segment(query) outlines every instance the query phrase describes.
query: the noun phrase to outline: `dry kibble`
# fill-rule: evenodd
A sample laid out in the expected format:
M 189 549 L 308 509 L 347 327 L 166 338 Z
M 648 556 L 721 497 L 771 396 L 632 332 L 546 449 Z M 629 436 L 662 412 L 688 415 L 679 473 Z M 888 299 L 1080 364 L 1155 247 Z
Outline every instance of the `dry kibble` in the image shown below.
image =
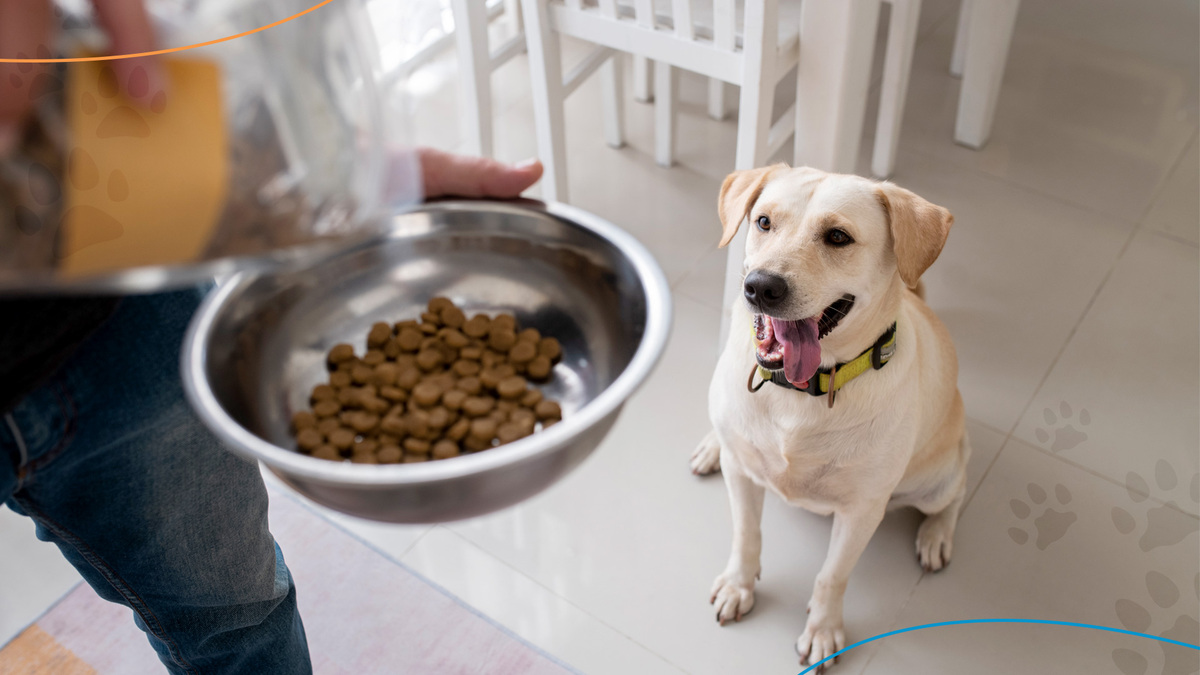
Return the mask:
M 481 338 L 489 334 L 491 320 L 485 315 L 481 314 L 477 314 L 464 324 L 462 329 L 465 335 L 471 338 Z
M 548 400 L 544 400 L 536 405 L 535 412 L 540 420 L 553 419 L 561 419 L 562 413 L 560 405 L 556 402 Z
M 338 428 L 331 433 L 328 437 L 329 443 L 340 450 L 344 450 L 350 448 L 355 439 L 355 434 L 352 430 L 345 428 Z
M 335 346 L 331 349 L 328 355 L 328 363 L 335 365 L 355 358 L 354 348 L 348 344 L 343 343 Z
M 552 371 L 553 367 L 551 359 L 544 355 L 539 354 L 529 362 L 526 368 L 526 372 L 531 379 L 542 381 L 548 378 Z
M 457 456 L 459 453 L 459 448 L 457 443 L 451 440 L 442 440 L 433 445 L 432 454 L 433 459 L 444 459 Z
M 538 350 L 539 354 L 547 357 L 552 361 L 556 361 L 561 356 L 562 352 L 559 341 L 553 337 L 546 337 L 541 339 L 538 345 Z
M 335 415 L 341 410 L 341 406 L 337 401 L 329 400 L 323 400 L 316 403 L 313 407 L 313 413 L 319 417 L 329 417 Z
M 325 439 L 330 434 L 341 426 L 340 421 L 336 418 L 331 417 L 322 419 L 318 422 L 316 429 Z
M 543 398 L 543 393 L 538 389 L 529 389 L 521 398 L 519 402 L 522 407 L 533 409 Z
M 445 437 L 453 441 L 461 441 L 468 433 L 470 429 L 471 423 L 470 419 L 463 417 L 456 422 L 445 432 Z
M 478 417 L 489 414 L 493 409 L 495 404 L 495 399 L 487 396 L 473 396 L 466 399 L 462 404 L 462 409 L 463 413 L 471 417 Z
M 307 428 L 298 432 L 296 436 L 297 445 L 303 450 L 310 451 L 321 445 L 324 439 L 321 433 L 315 429 Z
M 542 382 L 552 375 L 554 362 L 561 357 L 561 345 L 534 328 L 520 329 L 514 316 L 505 313 L 492 318 L 480 313 L 469 319 L 449 298 L 435 297 L 417 320 L 373 323 L 366 337 L 367 350 L 360 359 L 350 344 L 338 344 L 327 353 L 329 380 L 311 389 L 309 399 L 312 409 L 296 412 L 291 419 L 298 448 L 312 456 L 331 461 L 392 464 L 451 458 L 466 452 L 477 452 L 533 434 L 540 420 L 544 429 L 561 419 L 561 406 L 544 398 L 540 390 L 527 388 L 526 376 Z
M 535 342 L 525 341 L 520 341 L 508 351 L 508 358 L 511 363 L 516 364 L 523 364 L 528 363 L 534 359 L 537 354 L 537 348 Z
M 455 307 L 454 303 L 448 298 L 441 296 L 437 296 L 430 300 L 427 305 L 427 311 L 431 313 L 437 314 L 447 308 Z
M 525 378 L 518 375 L 512 375 L 501 380 L 497 385 L 497 391 L 502 398 L 509 399 L 515 399 L 521 397 L 524 393 L 526 389 L 526 382 Z
M 424 406 L 432 406 L 436 404 L 442 396 L 443 390 L 441 386 L 437 383 L 432 381 L 424 381 L 417 385 L 412 391 L 412 400 L 418 404 Z
M 460 377 L 468 377 L 478 375 L 481 370 L 481 366 L 477 361 L 463 360 L 458 360 L 453 363 L 452 368 L 453 373 Z
M 292 419 L 292 428 L 298 432 L 305 429 L 315 429 L 317 425 L 317 417 L 313 412 L 305 411 L 301 411 L 293 414 Z
M 458 308 L 452 305 L 441 310 L 440 317 L 442 324 L 451 328 L 460 328 L 465 324 L 466 318 L 463 312 Z
M 428 454 L 431 449 L 431 445 L 429 441 L 416 438 L 409 438 L 404 441 L 403 446 L 406 452 L 406 453 L 421 454 Z
M 427 372 L 432 370 L 442 365 L 444 358 L 441 352 L 437 349 L 429 348 L 421 351 L 417 356 L 417 364 L 419 368 Z

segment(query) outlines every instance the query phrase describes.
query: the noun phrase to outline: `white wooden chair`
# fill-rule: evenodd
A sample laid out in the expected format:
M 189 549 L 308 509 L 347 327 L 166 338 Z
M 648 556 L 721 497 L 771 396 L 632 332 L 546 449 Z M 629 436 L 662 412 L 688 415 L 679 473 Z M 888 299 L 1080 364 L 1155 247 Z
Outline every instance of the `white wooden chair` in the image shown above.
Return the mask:
M 526 45 L 519 0 L 505 0 L 501 3 L 486 3 L 482 0 L 450 0 L 454 22 L 454 35 L 460 70 L 459 76 L 461 93 L 460 110 L 462 132 L 467 144 L 467 152 L 477 155 L 491 157 L 493 153 L 493 118 L 491 88 L 491 73 L 515 56 L 525 51 Z M 510 37 L 495 50 L 491 50 L 488 31 L 490 20 L 501 13 L 510 26 Z

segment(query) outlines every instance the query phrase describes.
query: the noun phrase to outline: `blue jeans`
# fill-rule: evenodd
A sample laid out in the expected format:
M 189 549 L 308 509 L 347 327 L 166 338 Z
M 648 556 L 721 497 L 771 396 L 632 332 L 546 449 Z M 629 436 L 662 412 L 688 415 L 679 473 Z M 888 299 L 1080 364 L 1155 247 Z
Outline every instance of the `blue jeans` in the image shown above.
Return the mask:
M 54 543 L 102 598 L 128 606 L 170 673 L 310 673 L 311 666 L 291 575 L 268 529 L 266 489 L 256 466 L 226 451 L 190 411 L 180 384 L 179 357 L 184 330 L 202 295 L 198 290 L 126 298 L 111 317 L 47 383 L 24 398 L 10 414 L 0 418 L 0 501 L 35 520 L 38 538 Z M 21 583 L 20 579 L 2 579 L 0 583 Z

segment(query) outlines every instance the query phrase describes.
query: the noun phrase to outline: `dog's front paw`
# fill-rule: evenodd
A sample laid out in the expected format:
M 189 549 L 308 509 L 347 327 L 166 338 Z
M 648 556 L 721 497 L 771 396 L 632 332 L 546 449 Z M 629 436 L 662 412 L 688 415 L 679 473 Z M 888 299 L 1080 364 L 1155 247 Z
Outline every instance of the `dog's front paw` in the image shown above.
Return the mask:
M 690 460 L 690 467 L 693 474 L 698 475 L 705 475 L 710 474 L 720 469 L 720 448 L 715 431 L 710 431 L 700 443 L 693 453 Z
M 938 572 L 950 563 L 954 530 L 954 519 L 946 517 L 943 513 L 926 517 L 919 528 L 916 540 L 916 550 L 921 567 L 928 572 Z
M 803 633 L 797 640 L 796 649 L 801 661 L 801 665 L 808 665 L 817 664 L 836 653 L 845 647 L 845 637 L 841 623 L 815 621 L 811 617 Z M 822 673 L 833 664 L 837 662 L 837 657 L 820 665 L 814 672 Z
M 754 604 L 754 586 L 755 582 L 753 576 L 740 573 L 727 571 L 715 579 L 709 602 L 716 607 L 716 619 L 722 626 L 728 621 L 738 621 L 751 610 Z

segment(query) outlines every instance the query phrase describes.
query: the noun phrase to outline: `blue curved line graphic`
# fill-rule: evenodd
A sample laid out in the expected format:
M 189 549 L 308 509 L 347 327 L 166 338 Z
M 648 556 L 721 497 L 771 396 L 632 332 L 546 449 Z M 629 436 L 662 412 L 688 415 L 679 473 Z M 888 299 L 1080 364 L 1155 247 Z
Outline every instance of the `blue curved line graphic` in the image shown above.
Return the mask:
M 1086 628 L 1141 637 L 1172 644 L 1200 651 L 1200 645 L 1192 644 L 1155 635 L 1098 625 L 1063 621 L 1049 620 L 1002 618 L 994 619 L 978 619 L 958 620 L 924 624 L 896 630 L 874 636 L 855 643 L 839 651 L 804 669 L 799 675 L 805 675 L 826 662 L 843 654 L 856 647 L 894 635 L 923 629 L 954 625 L 1000 623 L 1023 624 L 1037 624 Z

